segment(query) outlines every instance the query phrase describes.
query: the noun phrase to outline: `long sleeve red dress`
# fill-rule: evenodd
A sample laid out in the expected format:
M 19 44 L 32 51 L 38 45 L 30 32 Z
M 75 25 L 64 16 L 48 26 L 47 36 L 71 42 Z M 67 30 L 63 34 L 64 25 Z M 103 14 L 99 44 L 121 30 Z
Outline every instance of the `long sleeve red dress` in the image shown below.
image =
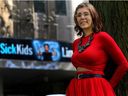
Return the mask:
M 108 59 L 110 58 L 114 61 L 117 66 L 112 76 L 109 81 L 104 78 L 86 78 L 80 79 L 74 78 L 71 80 L 69 85 L 66 91 L 66 96 L 116 96 L 114 91 L 113 88 L 116 87 L 116 86 L 122 78 L 123 76 L 126 72 L 128 68 L 128 63 L 126 59 L 121 50 L 114 40 L 108 33 L 104 32 L 97 32 L 99 33 L 94 33 L 93 38 L 93 39 L 91 42 L 90 46 L 87 47 L 83 52 L 79 53 L 78 50 L 78 45 L 80 38 L 76 39 L 73 43 L 73 54 L 71 59 L 72 63 L 76 68 L 79 67 L 84 67 L 84 68 L 92 70 L 93 71 L 85 71 L 76 72 L 76 74 L 84 73 L 85 74 L 99 74 L 104 75 L 104 71 L 107 64 Z M 87 39 L 91 36 L 86 36 L 82 38 L 82 45 L 83 45 L 89 40 Z

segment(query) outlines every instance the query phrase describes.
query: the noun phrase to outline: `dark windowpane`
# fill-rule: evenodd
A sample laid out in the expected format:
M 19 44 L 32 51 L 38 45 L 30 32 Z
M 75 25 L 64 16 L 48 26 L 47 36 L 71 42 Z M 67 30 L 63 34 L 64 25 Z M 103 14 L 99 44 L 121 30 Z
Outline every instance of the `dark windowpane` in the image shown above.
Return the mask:
M 45 13 L 45 5 L 43 1 L 34 1 L 34 6 L 35 12 L 38 12 Z
M 56 14 L 61 15 L 66 15 L 66 2 L 64 1 L 55 1 L 56 12 L 55 10 Z

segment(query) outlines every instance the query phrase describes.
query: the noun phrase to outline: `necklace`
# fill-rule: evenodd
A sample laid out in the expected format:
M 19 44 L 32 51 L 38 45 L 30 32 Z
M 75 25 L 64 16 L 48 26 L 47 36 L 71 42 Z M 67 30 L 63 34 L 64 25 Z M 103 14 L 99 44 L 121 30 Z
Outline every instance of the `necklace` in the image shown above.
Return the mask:
M 82 38 L 84 37 L 81 37 L 79 42 L 78 45 L 78 49 L 79 53 L 83 52 L 89 45 L 90 47 L 90 44 L 93 39 L 93 34 L 91 34 L 91 35 L 88 39 L 87 43 L 86 44 L 82 46 L 81 43 L 82 45 Z

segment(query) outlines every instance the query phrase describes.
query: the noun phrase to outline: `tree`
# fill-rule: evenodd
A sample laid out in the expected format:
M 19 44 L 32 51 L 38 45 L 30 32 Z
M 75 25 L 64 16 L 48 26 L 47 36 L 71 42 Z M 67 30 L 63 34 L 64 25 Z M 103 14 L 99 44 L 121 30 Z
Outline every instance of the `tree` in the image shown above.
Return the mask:
M 109 32 L 110 35 L 111 33 L 111 35 L 115 40 L 122 50 L 126 57 L 127 59 L 128 57 L 128 26 L 127 28 L 128 24 L 128 2 L 124 1 L 92 1 L 90 0 L 91 3 L 95 6 L 98 11 L 102 16 L 103 21 L 105 29 L 105 31 Z M 128 73 L 126 73 L 126 75 L 124 77 L 120 82 L 117 88 L 115 89 L 117 96 L 128 96 Z

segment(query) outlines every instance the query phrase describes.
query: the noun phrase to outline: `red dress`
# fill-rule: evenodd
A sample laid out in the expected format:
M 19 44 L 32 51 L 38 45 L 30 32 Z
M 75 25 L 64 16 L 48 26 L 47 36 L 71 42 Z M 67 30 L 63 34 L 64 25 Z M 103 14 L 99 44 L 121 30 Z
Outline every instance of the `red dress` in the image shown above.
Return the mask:
M 73 78 L 70 83 L 66 91 L 66 96 L 116 96 L 113 89 L 118 83 L 121 79 L 127 70 L 128 68 L 128 63 L 125 57 L 122 52 L 118 46 L 112 38 L 112 37 L 105 32 L 100 32 L 98 33 L 94 33 L 93 37 L 94 37 L 92 41 L 91 42 L 90 46 L 86 48 L 83 52 L 79 53 L 78 50 L 78 45 L 80 38 L 76 39 L 73 43 L 73 54 L 71 59 L 72 63 L 76 68 L 79 67 L 83 67 L 91 70 L 93 71 L 83 72 L 77 72 L 76 74 L 82 73 L 87 74 L 99 74 L 104 75 L 104 70 L 106 66 L 108 59 L 111 58 L 117 65 L 117 67 L 113 75 L 109 81 L 104 78 L 95 78 L 97 77 L 91 78 L 87 78 L 81 79 Z M 84 38 L 83 36 L 82 45 L 84 45 L 88 40 L 89 36 L 85 36 Z

